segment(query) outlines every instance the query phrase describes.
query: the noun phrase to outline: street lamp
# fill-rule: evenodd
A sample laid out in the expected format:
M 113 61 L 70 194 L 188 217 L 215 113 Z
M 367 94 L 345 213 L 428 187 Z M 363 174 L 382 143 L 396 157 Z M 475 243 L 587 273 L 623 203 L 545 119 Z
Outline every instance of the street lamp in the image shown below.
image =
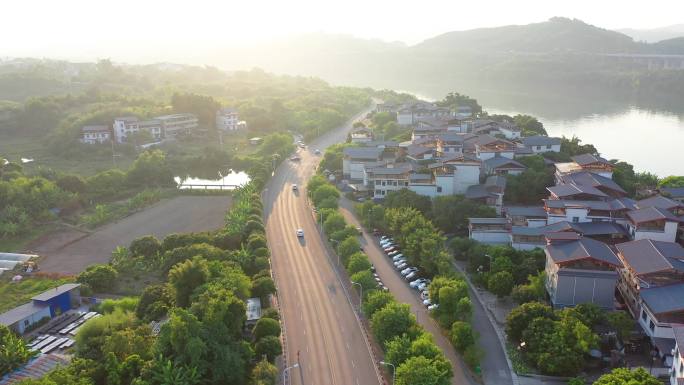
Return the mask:
M 393 367 L 392 368 L 392 384 L 396 383 L 395 382 L 396 368 L 394 364 L 388 362 L 382 361 L 378 362 L 382 365 L 389 366 Z
M 363 296 L 363 288 L 361 284 L 357 282 L 351 281 L 351 283 L 359 286 L 360 290 L 360 298 L 359 307 L 361 307 Z
M 294 368 L 298 368 L 299 367 L 299 363 L 295 363 L 295 364 L 289 367 L 286 367 L 283 371 L 283 381 L 284 381 L 287 371 Z M 290 383 L 291 383 L 291 381 L 287 381 Z

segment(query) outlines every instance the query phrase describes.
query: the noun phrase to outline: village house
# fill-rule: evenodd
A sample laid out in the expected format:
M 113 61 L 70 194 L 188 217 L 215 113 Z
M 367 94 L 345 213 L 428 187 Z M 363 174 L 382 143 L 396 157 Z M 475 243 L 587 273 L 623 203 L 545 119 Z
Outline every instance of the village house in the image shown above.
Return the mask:
M 246 121 L 239 121 L 239 115 L 237 110 L 233 108 L 226 107 L 220 109 L 216 111 L 215 118 L 215 125 L 216 129 L 221 131 L 228 132 L 234 132 L 240 130 L 246 130 L 247 126 Z
M 114 137 L 117 143 L 124 143 L 128 142 L 129 136 L 134 133 L 142 131 L 149 134 L 153 141 L 160 141 L 163 136 L 163 128 L 162 123 L 159 119 L 143 120 L 145 121 L 140 120 L 136 117 L 123 117 L 114 119 L 113 127 Z
M 433 118 L 448 117 L 452 116 L 450 109 L 445 107 L 440 107 L 432 103 L 420 102 L 416 102 L 402 107 L 397 111 L 397 123 L 400 125 L 409 126 L 415 124 L 420 118 Z
M 80 305 L 80 284 L 65 284 L 49 290 L 31 298 L 31 302 L 19 306 L 4 313 L 0 314 L 0 324 L 6 326 L 11 330 L 21 335 L 36 324 L 55 317 Z
M 469 238 L 485 244 L 496 245 L 506 245 L 510 244 L 510 222 L 505 218 L 496 217 L 498 218 L 469 218 Z
M 498 129 L 499 133 L 509 140 L 513 140 L 521 138 L 521 129 L 513 123 L 509 122 L 502 122 L 498 124 Z
M 560 138 L 537 135 L 535 136 L 523 137 L 521 141 L 524 147 L 528 149 L 535 154 L 550 152 L 560 152 L 561 146 L 561 140 Z
M 464 150 L 474 153 L 477 158 L 482 161 L 498 156 L 513 159 L 515 156 L 516 145 L 507 140 L 498 138 L 488 135 L 480 135 L 466 141 L 465 144 L 467 148 Z
M 483 184 L 473 185 L 467 188 L 464 196 L 469 199 L 489 206 L 495 208 L 497 214 L 501 215 L 503 207 L 503 201 L 506 185 L 506 177 L 494 175 L 486 178 L 485 183 Z
M 674 338 L 672 328 L 673 324 L 684 324 L 684 261 L 684 248 L 676 243 L 642 239 L 616 245 L 617 253 L 623 265 L 618 281 L 618 300 L 626 305 L 628 309 L 654 343 L 656 338 Z
M 448 158 L 443 158 L 432 164 L 428 165 L 428 168 L 431 172 L 430 181 L 426 178 L 415 178 L 410 181 L 408 188 L 420 195 L 432 197 L 460 194 L 464 194 L 470 186 L 479 184 L 480 172 L 480 162 L 459 155 L 455 155 Z
M 574 306 L 583 303 L 592 303 L 609 310 L 614 309 L 614 294 L 618 273 L 615 271 L 623 266 L 611 248 L 603 243 L 572 232 L 562 232 L 547 235 L 546 258 L 546 288 L 554 308 L 561 308 Z
M 670 212 L 664 209 L 656 207 L 647 207 L 627 212 L 627 216 L 628 220 L 627 224 L 630 234 L 634 240 L 648 239 L 652 240 L 670 242 L 675 242 L 677 238 L 677 231 L 681 220 Z
M 599 156 L 591 154 L 583 154 L 572 157 L 573 162 L 561 163 L 556 163 L 556 178 L 557 180 L 566 174 L 574 173 L 580 171 L 588 171 L 610 179 L 612 179 L 612 174 L 615 166 L 605 159 Z
M 376 167 L 374 166 L 382 167 L 385 163 L 381 162 L 384 149 L 376 147 L 346 147 L 343 151 L 343 174 L 344 178 L 359 181 L 364 180 L 364 175 L 366 166 Z
M 527 168 L 526 166 L 516 160 L 497 155 L 497 156 L 488 159 L 483 162 L 484 173 L 487 175 L 519 175 L 524 172 Z
M 350 138 L 352 143 L 365 143 L 372 142 L 374 140 L 372 131 L 366 127 L 360 127 L 353 130 L 350 134 Z
M 172 139 L 181 134 L 185 134 L 189 133 L 198 127 L 198 119 L 194 114 L 186 113 L 177 113 L 179 114 L 174 114 L 155 117 L 154 119 L 160 121 L 164 138 Z
M 543 248 L 546 242 L 545 237 L 549 234 L 564 232 L 573 232 L 583 237 L 602 242 L 609 245 L 629 241 L 630 239 L 626 229 L 621 225 L 611 222 L 596 222 L 574 223 L 565 221 L 539 227 L 515 226 L 511 226 L 511 246 L 518 250 L 530 250 L 536 248 Z
M 514 226 L 537 227 L 546 226 L 547 214 L 543 206 L 504 206 L 504 214 Z
M 82 128 L 82 136 L 79 142 L 86 144 L 100 144 L 108 142 L 111 140 L 111 129 L 105 125 L 87 125 Z
M 661 188 L 660 190 L 661 194 L 667 195 L 667 197 L 668 197 L 679 202 L 684 203 L 684 187 L 678 187 L 674 188 Z
M 364 170 L 364 183 L 372 192 L 373 198 L 382 199 L 390 192 L 408 188 L 412 167 L 408 164 L 395 164 L 378 167 L 369 167 Z

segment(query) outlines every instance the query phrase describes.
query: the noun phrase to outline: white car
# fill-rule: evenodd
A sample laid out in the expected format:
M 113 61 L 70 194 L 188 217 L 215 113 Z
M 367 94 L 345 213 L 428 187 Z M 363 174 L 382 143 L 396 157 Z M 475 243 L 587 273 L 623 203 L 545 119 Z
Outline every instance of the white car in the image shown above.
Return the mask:
M 417 287 L 417 289 L 423 291 L 428 289 L 430 282 L 428 281 L 429 282 L 419 284 Z
M 292 186 L 292 190 L 294 191 L 298 191 L 298 187 L 297 184 L 293 184 Z
M 392 257 L 393 261 L 397 261 L 401 259 L 405 259 L 403 255 L 403 254 L 398 253 L 400 254 L 395 255 Z
M 411 272 L 405 276 L 405 279 L 408 280 L 414 279 L 417 275 L 417 271 L 413 271 L 415 272 Z
M 382 242 L 387 240 L 391 240 L 392 238 L 388 236 L 384 235 L 380 237 L 380 241 Z
M 430 299 L 428 298 L 427 298 L 423 300 L 423 304 L 426 306 L 430 306 L 432 304 Z
M 421 291 L 420 295 L 422 300 L 429 299 L 429 292 L 427 291 Z
M 398 266 L 402 264 L 407 262 L 406 261 L 405 259 L 400 259 L 392 263 L 396 266 Z
M 296 233 L 297 237 L 302 238 L 304 237 L 304 233 L 303 229 L 297 229 Z
M 407 267 L 409 268 L 405 268 L 401 271 L 401 275 L 404 276 L 406 276 L 411 273 L 419 271 L 418 270 L 418 269 L 414 267 Z
M 419 284 L 423 283 L 424 282 L 428 280 L 424 278 L 419 278 L 415 280 L 414 280 L 409 283 L 409 286 L 412 288 L 417 288 Z
M 429 306 L 428 305 L 428 310 L 431 311 L 437 309 L 439 306 L 439 304 L 434 304 Z
M 321 153 L 322 152 L 318 149 L 315 149 L 314 152 L 315 155 L 320 155 Z
M 403 262 L 395 267 L 397 267 L 397 270 L 401 271 L 409 266 L 408 265 L 406 262 Z

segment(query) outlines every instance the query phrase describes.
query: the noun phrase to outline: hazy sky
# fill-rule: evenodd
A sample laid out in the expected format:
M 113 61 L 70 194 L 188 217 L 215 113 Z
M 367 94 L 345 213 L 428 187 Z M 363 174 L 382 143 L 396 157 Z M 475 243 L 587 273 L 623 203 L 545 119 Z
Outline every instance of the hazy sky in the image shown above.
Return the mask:
M 470 0 L 466 1 L 452 0 L 341 0 L 337 1 L 315 0 L 215 0 L 59 0 L 7 0 L 2 2 L 2 21 L 0 25 L 0 56 L 52 56 L 68 58 L 114 57 L 129 58 L 162 51 L 207 48 L 217 44 L 248 44 L 257 41 L 307 32 L 343 33 L 366 38 L 377 38 L 390 41 L 402 41 L 412 44 L 447 31 L 543 21 L 553 16 L 574 17 L 602 27 L 613 29 L 626 27 L 649 28 L 684 23 L 684 0 L 651 0 L 647 2 L 630 0 Z

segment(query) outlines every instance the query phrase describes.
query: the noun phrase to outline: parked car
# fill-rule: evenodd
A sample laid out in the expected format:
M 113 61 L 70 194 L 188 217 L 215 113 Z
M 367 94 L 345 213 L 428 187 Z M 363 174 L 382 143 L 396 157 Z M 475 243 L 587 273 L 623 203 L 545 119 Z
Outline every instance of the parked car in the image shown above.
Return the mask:
M 432 304 L 430 299 L 428 298 L 427 298 L 423 300 L 423 304 L 426 306 L 430 306 Z
M 413 271 L 415 272 L 411 272 L 405 276 L 405 279 L 408 280 L 414 279 L 417 275 L 417 272 Z
M 409 286 L 412 288 L 417 288 L 419 284 L 423 283 L 424 282 L 428 280 L 424 278 L 419 278 L 415 280 L 414 280 L 409 283 Z
M 437 309 L 439 306 L 439 304 L 434 304 L 429 306 L 428 305 L 428 310 L 431 311 Z
M 393 257 L 397 255 L 400 255 L 401 254 L 399 250 L 395 250 L 386 254 L 390 257 Z
M 407 263 L 405 262 L 403 262 L 397 266 L 397 268 L 400 272 L 401 271 L 407 267 L 409 267 Z
M 383 249 L 386 253 L 388 253 L 397 249 L 395 246 L 390 246 Z
M 427 290 L 429 286 L 430 282 L 428 281 L 429 282 L 419 284 L 417 288 L 418 290 L 423 291 Z
M 401 271 L 401 275 L 404 276 L 405 276 L 413 272 L 417 272 L 418 270 L 417 268 L 413 267 L 407 267 L 409 268 L 405 268 Z
M 429 299 L 429 292 L 427 291 L 421 291 L 420 295 L 422 300 Z
M 314 152 L 315 155 L 320 155 L 321 153 L 322 152 L 318 149 L 315 149 Z
M 399 265 L 406 262 L 406 260 L 404 259 L 400 259 L 395 261 L 392 263 L 396 266 L 400 266 Z
M 291 157 L 290 156 L 290 161 L 292 161 L 297 162 L 295 161 L 299 161 L 302 159 L 299 156 L 295 155 Z
M 393 261 L 397 261 L 401 259 L 405 259 L 406 258 L 402 255 L 404 254 L 399 253 L 397 254 L 392 256 Z
M 372 230 L 372 234 L 376 236 L 382 235 L 381 234 L 380 232 L 379 229 L 375 228 Z
M 381 241 L 380 244 L 382 247 L 386 247 L 396 245 L 393 240 L 384 240 L 386 241 Z

